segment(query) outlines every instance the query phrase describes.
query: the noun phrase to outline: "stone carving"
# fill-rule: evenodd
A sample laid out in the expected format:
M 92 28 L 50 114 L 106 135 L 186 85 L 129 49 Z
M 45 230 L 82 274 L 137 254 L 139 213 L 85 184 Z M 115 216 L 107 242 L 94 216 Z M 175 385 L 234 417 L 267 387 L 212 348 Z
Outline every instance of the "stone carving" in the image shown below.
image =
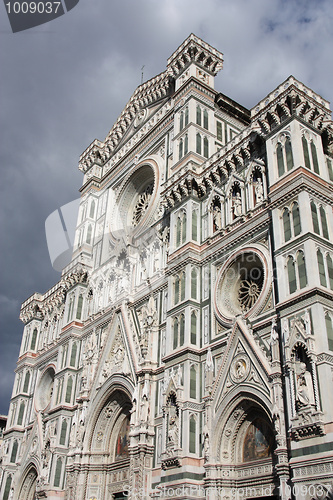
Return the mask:
M 245 380 L 247 377 L 249 373 L 250 369 L 250 362 L 246 355 L 244 354 L 240 354 L 235 357 L 230 369 L 230 374 L 231 378 L 235 383 L 239 383 Z
M 285 343 L 288 343 L 289 341 L 290 336 L 288 320 L 286 317 L 283 321 L 283 323 L 282 336 Z
M 312 377 L 310 372 L 306 369 L 306 364 L 301 362 L 302 363 L 298 363 L 298 367 L 296 369 L 297 376 L 296 399 L 298 403 L 299 408 L 310 405 L 313 406 L 315 405 L 315 401 L 314 394 Z
M 278 339 L 277 323 L 275 318 L 272 319 L 271 332 L 271 343 L 276 342 Z
M 235 196 L 233 198 L 233 208 L 234 216 L 237 217 L 241 216 L 242 214 L 242 201 L 241 196 L 239 192 L 237 192 Z
M 262 202 L 263 200 L 263 186 L 261 178 L 258 178 L 256 183 L 255 190 L 256 200 L 256 204 L 258 204 Z

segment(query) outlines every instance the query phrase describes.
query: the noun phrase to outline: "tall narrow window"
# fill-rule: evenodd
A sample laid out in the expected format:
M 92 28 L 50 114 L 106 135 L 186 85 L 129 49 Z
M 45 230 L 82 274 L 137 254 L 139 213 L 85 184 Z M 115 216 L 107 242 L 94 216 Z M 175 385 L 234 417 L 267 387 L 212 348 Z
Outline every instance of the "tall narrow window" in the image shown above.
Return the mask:
M 297 257 L 297 263 L 299 278 L 300 288 L 304 288 L 307 284 L 305 260 L 303 252 L 298 252 Z
M 77 345 L 76 341 L 75 343 L 73 343 L 71 351 L 70 365 L 71 367 L 75 367 L 76 363 Z
M 312 160 L 313 166 L 315 173 L 319 174 L 319 167 L 317 154 L 316 147 L 313 141 L 311 141 L 311 150 Z
M 192 215 L 192 239 L 195 241 L 197 241 L 197 211 L 195 210 L 193 210 Z
M 193 414 L 190 418 L 189 433 L 189 452 L 192 453 L 196 453 L 196 421 L 194 416 Z
M 222 142 L 223 138 L 222 125 L 222 123 L 218 121 L 216 122 L 217 134 L 217 140 L 221 142 Z
M 196 300 L 197 298 L 197 270 L 194 268 L 192 268 L 191 275 L 191 298 L 192 298 Z
M 320 250 L 318 250 L 317 253 L 318 271 L 319 269 L 320 284 L 325 287 L 327 286 L 325 273 L 325 269 L 323 256 Z
M 330 181 L 333 181 L 333 170 L 332 163 L 331 159 L 327 158 L 327 165 L 329 176 Z
M 180 127 L 179 125 L 180 131 L 184 128 L 184 115 L 183 110 L 180 114 Z
M 73 384 L 73 380 L 72 377 L 69 377 L 67 383 L 66 393 L 65 398 L 65 402 L 67 403 L 71 403 L 72 389 Z
M 306 168 L 311 169 L 309 153 L 308 144 L 307 140 L 304 135 L 302 138 L 302 143 L 303 151 L 305 166 Z
M 91 244 L 92 232 L 92 228 L 91 224 L 89 224 L 87 232 L 86 242 L 87 244 Z
M 201 136 L 198 132 L 196 135 L 196 152 L 201 155 L 201 150 L 202 152 L 201 145 Z
M 178 344 L 178 330 L 179 326 L 178 322 L 178 318 L 176 318 L 174 319 L 173 328 L 173 349 L 176 349 Z
M 67 420 L 63 420 L 62 423 L 60 437 L 59 444 L 61 445 L 65 445 L 66 443 L 67 425 Z
M 288 137 L 285 143 L 285 151 L 286 155 L 287 169 L 288 171 L 292 169 L 294 165 L 293 158 L 292 148 L 290 139 Z
M 195 312 L 196 311 L 192 311 L 191 316 L 191 344 L 196 345 L 197 337 L 197 316 Z
M 186 213 L 183 213 L 182 222 L 182 243 L 185 243 L 186 239 L 186 222 L 187 224 L 186 217 Z
M 316 234 L 320 234 L 319 223 L 318 219 L 317 208 L 314 202 L 312 200 L 311 203 L 311 208 L 313 227 L 314 231 Z
M 328 254 L 326 258 L 328 273 L 329 282 L 331 290 L 333 290 L 333 264 L 331 256 Z
M 284 174 L 285 170 L 283 155 L 283 152 L 281 143 L 278 143 L 276 151 L 277 156 L 278 170 L 278 175 L 281 176 Z
M 180 281 L 179 276 L 176 276 L 175 280 L 174 289 L 174 302 L 176 305 L 179 301 L 180 297 Z
M 6 480 L 4 492 L 3 500 L 7 500 L 9 499 L 10 489 L 11 491 L 12 476 L 10 475 L 8 475 Z
M 62 461 L 60 457 L 57 459 L 55 472 L 54 479 L 54 485 L 55 487 L 59 487 L 60 485 L 61 476 L 62 468 Z
M 61 368 L 64 368 L 66 364 L 67 360 L 68 345 L 67 344 L 63 347 L 62 356 Z
M 328 313 L 325 316 L 326 329 L 327 333 L 328 342 L 329 350 L 333 351 L 333 324 L 332 319 Z
M 327 239 L 329 239 L 328 229 L 326 215 L 324 208 L 321 205 L 319 210 L 320 214 L 321 222 L 323 236 Z
M 209 154 L 209 145 L 208 138 L 206 137 L 204 137 L 203 144 L 203 156 L 206 158 L 208 158 Z
M 35 350 L 36 346 L 37 334 L 37 328 L 34 328 L 32 335 L 31 343 L 30 348 L 31 350 Z
M 184 345 L 185 327 L 185 318 L 183 314 L 180 316 L 179 331 L 179 342 L 180 346 Z
M 178 247 L 180 245 L 181 241 L 181 230 L 182 222 L 180 217 L 178 215 L 177 219 L 176 230 L 176 246 Z
M 19 409 L 19 412 L 17 421 L 17 425 L 22 425 L 23 421 L 24 413 L 25 409 L 25 405 L 24 402 L 21 402 Z
M 78 302 L 77 309 L 76 319 L 81 319 L 82 311 L 83 300 L 83 296 L 81 293 L 78 298 Z
M 283 212 L 283 216 L 284 234 L 285 240 L 286 242 L 290 240 L 291 236 L 291 231 L 290 216 L 289 209 L 287 208 L 285 208 Z
M 301 232 L 301 224 L 300 217 L 299 208 L 297 203 L 294 203 L 292 208 L 293 226 L 294 232 L 294 236 L 298 236 Z
M 197 373 L 196 369 L 194 365 L 192 365 L 190 371 L 190 398 L 195 399 L 196 399 L 197 395 L 197 387 L 196 389 L 197 382 L 196 384 Z
M 29 389 L 30 377 L 30 372 L 27 372 L 25 378 L 23 390 L 24 393 L 27 393 Z
M 208 129 L 208 114 L 207 110 L 204 110 L 203 115 L 203 126 L 207 131 Z
M 179 158 L 180 160 L 183 156 L 183 139 L 180 139 L 179 144 Z
M 93 218 L 95 213 L 95 202 L 93 199 L 90 206 L 90 218 Z
M 189 119 L 189 110 L 187 106 L 185 109 L 185 126 L 188 125 Z
M 196 111 L 196 123 L 201 126 L 201 110 L 200 106 L 197 106 Z
M 287 263 L 288 277 L 289 287 L 289 291 L 290 293 L 294 293 L 296 291 L 297 287 L 296 277 L 295 266 L 294 261 L 292 257 L 289 257 Z
M 184 144 L 184 154 L 185 156 L 188 152 L 188 135 L 185 135 Z
M 186 287 L 185 278 L 185 272 L 182 272 L 180 276 L 180 299 L 182 302 L 185 298 L 185 285 Z
M 12 449 L 10 460 L 11 463 L 15 463 L 16 461 L 17 454 L 18 448 L 18 442 L 15 440 L 13 444 Z

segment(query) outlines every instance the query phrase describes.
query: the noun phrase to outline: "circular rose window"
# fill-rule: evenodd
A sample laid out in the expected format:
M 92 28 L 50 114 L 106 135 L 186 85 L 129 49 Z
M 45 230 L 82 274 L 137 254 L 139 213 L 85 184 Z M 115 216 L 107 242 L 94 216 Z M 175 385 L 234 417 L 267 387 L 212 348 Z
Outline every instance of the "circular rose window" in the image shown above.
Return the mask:
M 270 289 L 269 259 L 265 249 L 251 248 L 240 251 L 229 258 L 222 268 L 218 276 L 215 292 L 215 310 L 218 317 L 224 322 L 231 323 L 235 317 L 240 315 L 247 316 L 258 313 L 265 301 Z
M 52 366 L 45 371 L 41 377 L 37 387 L 35 403 L 36 409 L 38 411 L 45 410 L 50 403 L 53 391 L 54 383 L 54 378 L 55 372 Z

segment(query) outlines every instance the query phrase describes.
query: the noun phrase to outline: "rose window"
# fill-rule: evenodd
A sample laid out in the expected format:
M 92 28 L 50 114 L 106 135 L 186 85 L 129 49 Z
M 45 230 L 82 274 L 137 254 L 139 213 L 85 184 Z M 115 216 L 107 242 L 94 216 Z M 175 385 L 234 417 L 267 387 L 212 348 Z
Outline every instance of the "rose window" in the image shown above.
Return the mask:
M 138 223 L 139 223 L 148 207 L 152 196 L 153 188 L 153 184 L 150 184 L 139 196 L 134 208 L 132 222 L 135 227 Z

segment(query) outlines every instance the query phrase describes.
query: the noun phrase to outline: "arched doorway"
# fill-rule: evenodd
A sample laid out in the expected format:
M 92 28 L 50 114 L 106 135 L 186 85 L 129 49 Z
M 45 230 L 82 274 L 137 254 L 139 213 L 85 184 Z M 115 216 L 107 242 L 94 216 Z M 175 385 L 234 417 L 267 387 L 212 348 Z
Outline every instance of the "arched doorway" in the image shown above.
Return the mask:
M 37 480 L 38 474 L 36 469 L 32 464 L 28 469 L 27 473 L 26 474 L 22 483 L 18 497 L 21 500 L 37 500 L 36 490 L 37 484 Z

